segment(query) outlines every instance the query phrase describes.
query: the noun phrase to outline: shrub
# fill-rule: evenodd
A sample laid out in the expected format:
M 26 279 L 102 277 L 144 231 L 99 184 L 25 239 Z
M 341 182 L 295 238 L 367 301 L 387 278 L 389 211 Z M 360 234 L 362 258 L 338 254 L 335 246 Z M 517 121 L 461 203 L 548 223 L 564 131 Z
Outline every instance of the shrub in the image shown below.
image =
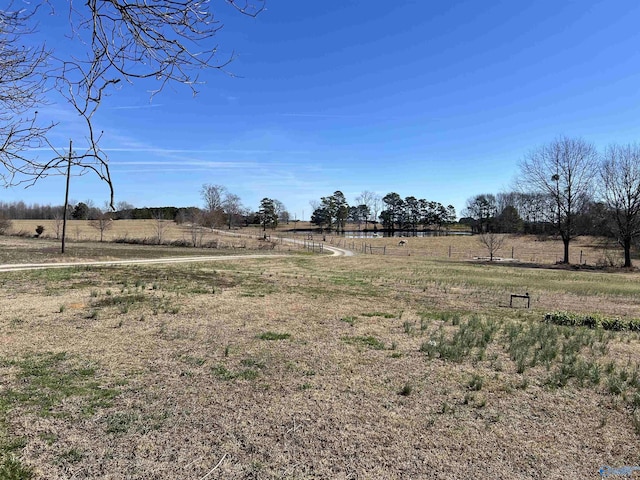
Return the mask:
M 0 214 L 0 235 L 4 235 L 11 229 L 12 225 L 12 224 L 11 220 L 5 217 L 4 215 Z
M 406 383 L 398 393 L 399 395 L 404 396 L 408 396 L 412 394 L 413 388 L 409 383 Z
M 622 331 L 626 330 L 633 331 L 640 331 L 640 319 L 624 319 L 617 317 L 605 317 L 593 314 L 587 315 L 580 315 L 567 312 L 554 312 L 545 314 L 544 322 L 559 325 L 577 327 L 586 327 L 591 329 L 600 328 L 613 331 Z

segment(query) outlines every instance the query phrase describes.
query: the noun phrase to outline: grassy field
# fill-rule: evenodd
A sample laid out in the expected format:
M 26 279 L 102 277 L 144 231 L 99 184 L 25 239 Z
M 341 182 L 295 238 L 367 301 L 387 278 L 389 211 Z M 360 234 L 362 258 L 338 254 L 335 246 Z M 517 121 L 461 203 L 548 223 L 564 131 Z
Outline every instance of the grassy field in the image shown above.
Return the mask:
M 530 479 L 598 478 L 600 466 L 640 465 L 640 334 L 636 332 L 561 326 L 543 321 L 546 313 L 561 311 L 623 321 L 640 318 L 640 273 L 551 267 L 557 242 L 512 238 L 515 252 L 529 248 L 550 263 L 477 262 L 448 257 L 449 246 L 471 258 L 484 252 L 467 237 L 409 239 L 410 253 L 340 257 L 303 255 L 190 264 L 76 268 L 4 273 L 0 279 L 0 478 L 252 478 L 259 479 L 362 478 L 489 478 Z M 0 250 L 14 249 L 15 258 L 36 258 L 45 240 L 8 238 Z M 588 238 L 580 244 L 584 256 L 615 254 L 598 242 Z M 170 250 L 166 247 L 108 245 L 110 258 L 132 255 L 127 248 Z M 509 294 L 529 292 L 532 308 L 509 308 Z M 397 248 L 397 239 L 371 239 L 376 245 Z M 89 249 L 77 257 L 90 257 Z

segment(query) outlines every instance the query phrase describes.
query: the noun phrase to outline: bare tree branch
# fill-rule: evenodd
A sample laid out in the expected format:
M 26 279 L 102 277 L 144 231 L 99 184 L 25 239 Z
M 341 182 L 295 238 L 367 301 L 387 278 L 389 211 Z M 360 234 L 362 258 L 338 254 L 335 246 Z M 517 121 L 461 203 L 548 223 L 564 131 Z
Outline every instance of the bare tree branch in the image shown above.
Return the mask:
M 46 68 L 50 53 L 44 46 L 38 47 L 26 46 L 25 37 L 33 33 L 33 29 L 29 27 L 29 23 L 36 12 L 26 10 L 11 2 L 6 8 L 0 11 L 0 162 L 5 168 L 0 171 L 0 181 L 6 185 L 14 184 L 16 177 L 33 172 L 35 165 L 26 155 L 30 150 L 41 147 L 45 144 L 45 136 L 54 124 L 44 125 L 38 121 L 38 106 L 44 104 L 44 96 L 47 89 L 47 81 Z
M 155 80 L 156 86 L 151 92 L 151 98 L 169 84 L 185 84 L 195 95 L 201 71 L 215 69 L 223 71 L 233 59 L 233 54 L 221 56 L 214 38 L 222 26 L 214 14 L 207 0 L 68 0 L 68 15 L 64 21 L 70 24 L 70 38 L 80 47 L 77 56 L 59 57 L 43 48 L 24 47 L 21 38 L 32 31 L 27 27 L 33 20 L 37 9 L 30 11 L 13 8 L 13 1 L 0 13 L 0 163 L 5 168 L 0 173 L 0 180 L 6 185 L 33 185 L 41 178 L 52 175 L 63 175 L 69 162 L 80 169 L 79 175 L 93 172 L 110 187 L 112 209 L 114 193 L 106 153 L 98 146 L 103 133 L 95 128 L 94 117 L 105 97 L 118 85 L 142 79 Z M 45 90 L 52 86 L 68 103 L 83 121 L 85 145 L 80 153 L 60 152 L 45 137 L 52 125 L 38 126 L 35 108 L 43 103 Z M 264 10 L 264 0 L 227 0 L 227 4 L 243 15 L 254 17 Z M 46 145 L 52 147 L 55 156 L 47 161 L 29 157 L 27 153 Z M 51 16 L 59 18 L 52 2 L 44 1 L 51 10 Z

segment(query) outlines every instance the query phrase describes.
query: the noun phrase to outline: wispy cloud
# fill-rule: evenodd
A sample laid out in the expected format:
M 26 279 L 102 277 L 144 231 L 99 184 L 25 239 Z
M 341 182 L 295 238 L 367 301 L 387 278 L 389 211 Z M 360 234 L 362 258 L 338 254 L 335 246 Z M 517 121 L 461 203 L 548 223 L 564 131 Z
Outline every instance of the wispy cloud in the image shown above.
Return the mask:
M 334 114 L 312 113 L 280 113 L 281 116 L 288 117 L 293 117 L 316 118 L 363 118 L 363 115 L 348 115 Z
M 152 108 L 156 108 L 161 107 L 164 105 L 162 104 L 148 104 L 144 105 L 127 105 L 123 106 L 107 107 L 107 109 L 112 110 L 134 110 Z
M 126 166 L 155 166 L 176 169 L 184 169 L 188 167 L 225 168 L 258 168 L 261 164 L 254 162 L 228 162 L 208 161 L 202 160 L 182 161 L 178 163 L 174 163 L 165 161 L 133 161 L 125 160 L 113 162 L 119 167 Z
M 222 149 L 172 149 L 153 147 L 105 147 L 100 149 L 105 152 L 143 152 L 169 155 L 176 154 L 232 154 L 247 155 L 270 154 L 293 154 L 300 155 L 309 154 L 309 151 L 299 150 L 278 150 Z M 50 151 L 51 147 L 37 147 L 29 150 L 32 151 Z M 62 149 L 67 147 L 58 147 Z

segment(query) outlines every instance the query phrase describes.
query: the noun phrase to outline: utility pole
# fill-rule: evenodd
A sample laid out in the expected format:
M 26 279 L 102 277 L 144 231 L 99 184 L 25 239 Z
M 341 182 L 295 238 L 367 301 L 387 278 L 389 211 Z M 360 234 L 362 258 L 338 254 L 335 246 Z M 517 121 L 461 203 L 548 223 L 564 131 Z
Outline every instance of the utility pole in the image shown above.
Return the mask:
M 70 175 L 72 159 L 72 141 L 70 138 L 69 149 L 69 153 L 66 180 L 66 186 L 64 207 L 63 220 L 62 236 L 61 247 L 61 254 L 65 253 L 66 226 L 67 220 L 68 201 L 69 193 L 70 179 Z

